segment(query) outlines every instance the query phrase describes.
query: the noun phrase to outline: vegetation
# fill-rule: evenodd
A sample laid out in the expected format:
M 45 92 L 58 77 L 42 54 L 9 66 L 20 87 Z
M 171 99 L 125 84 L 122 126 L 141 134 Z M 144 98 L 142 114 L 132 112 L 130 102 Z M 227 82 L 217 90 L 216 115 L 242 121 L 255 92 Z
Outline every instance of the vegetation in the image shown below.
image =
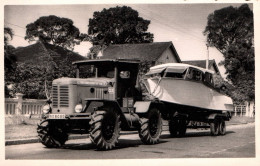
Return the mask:
M 224 60 L 219 64 L 224 65 L 226 70 L 227 78 L 236 87 L 235 92 L 231 92 L 232 98 L 240 102 L 245 100 L 250 101 L 254 100 L 255 94 L 255 66 L 254 43 L 253 14 L 253 13 L 248 6 L 249 5 L 245 4 L 237 8 L 231 6 L 216 11 L 208 16 L 208 22 L 206 27 L 204 33 L 207 37 L 207 41 L 209 45 L 217 48 L 224 56 Z
M 130 7 L 125 6 L 121 7 L 117 6 L 117 7 L 107 9 L 103 9 L 100 13 L 99 11 L 93 13 L 93 18 L 89 19 L 88 33 L 90 42 L 94 45 L 90 50 L 90 56 L 95 58 L 99 52 L 99 51 L 103 49 L 111 44 L 115 44 L 138 43 L 149 43 L 153 42 L 153 34 L 148 32 L 147 32 L 150 21 L 146 20 L 139 16 L 138 12 Z
M 27 25 L 26 28 L 26 34 L 25 39 L 31 41 L 39 40 L 40 41 L 44 43 L 51 43 L 51 44 L 63 47 L 67 49 L 73 49 L 75 45 L 80 43 L 80 32 L 78 28 L 73 25 L 73 21 L 67 18 L 62 18 L 52 15 L 48 16 L 45 16 L 41 17 L 34 22 Z

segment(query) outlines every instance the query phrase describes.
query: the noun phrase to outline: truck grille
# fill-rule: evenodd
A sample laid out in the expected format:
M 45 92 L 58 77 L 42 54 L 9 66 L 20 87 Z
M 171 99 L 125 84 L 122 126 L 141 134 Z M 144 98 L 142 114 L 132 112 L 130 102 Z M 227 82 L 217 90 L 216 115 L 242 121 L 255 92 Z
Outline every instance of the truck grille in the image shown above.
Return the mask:
M 69 90 L 68 86 L 60 86 L 58 87 L 57 85 L 53 85 L 52 89 L 53 103 L 52 102 L 54 108 L 55 107 L 69 107 Z
M 96 88 L 95 91 L 95 98 L 104 99 L 104 88 Z

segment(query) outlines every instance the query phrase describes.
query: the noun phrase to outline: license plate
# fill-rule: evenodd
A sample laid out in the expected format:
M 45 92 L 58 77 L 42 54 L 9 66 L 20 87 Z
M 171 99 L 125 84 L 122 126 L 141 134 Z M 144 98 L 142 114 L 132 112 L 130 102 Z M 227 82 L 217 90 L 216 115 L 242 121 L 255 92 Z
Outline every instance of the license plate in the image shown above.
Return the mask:
M 65 114 L 49 114 L 49 119 L 65 119 Z

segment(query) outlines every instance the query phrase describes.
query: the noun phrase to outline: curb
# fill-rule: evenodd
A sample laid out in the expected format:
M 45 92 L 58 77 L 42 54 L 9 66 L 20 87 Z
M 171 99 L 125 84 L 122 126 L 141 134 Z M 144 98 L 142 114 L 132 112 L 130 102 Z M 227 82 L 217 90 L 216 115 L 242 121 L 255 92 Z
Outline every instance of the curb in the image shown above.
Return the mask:
M 39 143 L 39 139 L 37 138 L 27 138 L 29 139 L 25 139 L 9 140 L 5 141 L 5 146 L 14 145 L 24 144 L 35 143 Z M 69 136 L 69 140 L 80 139 L 84 139 L 89 138 L 89 134 L 84 134 L 86 135 L 71 135 Z M 129 132 L 123 132 L 119 134 L 121 135 L 136 134 L 139 132 L 135 131 L 131 131 Z

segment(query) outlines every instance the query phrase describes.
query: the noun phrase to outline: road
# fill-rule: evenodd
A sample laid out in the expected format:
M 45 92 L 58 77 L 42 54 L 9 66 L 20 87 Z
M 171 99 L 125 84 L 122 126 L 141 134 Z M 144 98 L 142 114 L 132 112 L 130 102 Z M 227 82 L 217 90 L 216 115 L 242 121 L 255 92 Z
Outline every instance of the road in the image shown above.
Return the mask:
M 227 127 L 227 134 L 224 136 L 218 136 L 216 137 L 210 136 L 209 130 L 188 130 L 185 138 L 171 138 L 168 132 L 163 132 L 161 138 L 160 143 L 155 145 L 143 145 L 137 134 L 124 135 L 120 136 L 119 143 L 114 150 L 106 151 L 97 151 L 93 145 L 91 144 L 89 139 L 68 140 L 63 148 L 55 149 L 47 149 L 42 144 L 38 143 L 7 146 L 5 148 L 6 159 L 135 159 L 158 158 L 242 158 L 255 157 L 255 124 L 249 124 L 245 125 L 239 125 Z

